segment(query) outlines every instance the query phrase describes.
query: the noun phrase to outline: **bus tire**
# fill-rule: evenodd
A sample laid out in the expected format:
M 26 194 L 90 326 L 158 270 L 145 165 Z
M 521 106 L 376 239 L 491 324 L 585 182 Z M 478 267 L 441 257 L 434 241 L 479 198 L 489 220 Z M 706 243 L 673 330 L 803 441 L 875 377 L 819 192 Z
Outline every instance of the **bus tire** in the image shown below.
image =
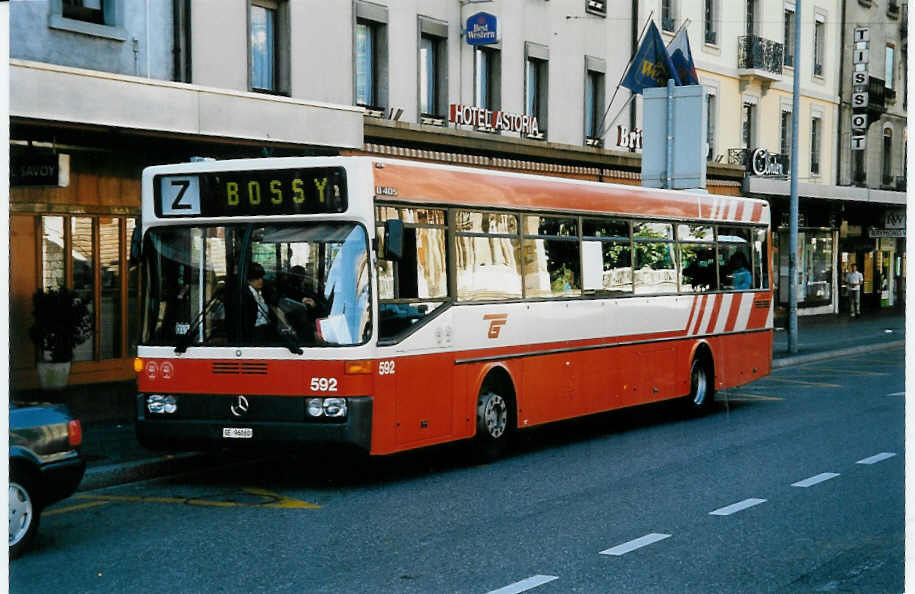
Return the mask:
M 477 461 L 484 462 L 491 461 L 501 456 L 507 447 L 512 429 L 511 420 L 512 416 L 511 399 L 485 385 L 478 398 L 476 420 L 476 435 L 474 441 L 474 457 Z
M 701 414 L 709 411 L 714 403 L 714 372 L 710 357 L 700 353 L 693 358 L 690 368 L 690 392 L 684 401 L 688 412 L 695 414 Z

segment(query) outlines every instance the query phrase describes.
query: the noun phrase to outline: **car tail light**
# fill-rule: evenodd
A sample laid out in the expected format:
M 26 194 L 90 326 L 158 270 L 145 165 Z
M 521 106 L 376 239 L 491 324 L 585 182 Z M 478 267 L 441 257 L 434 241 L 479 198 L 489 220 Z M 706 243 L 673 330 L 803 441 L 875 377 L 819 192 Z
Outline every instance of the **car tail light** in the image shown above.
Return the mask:
M 70 447 L 78 447 L 82 442 L 82 432 L 80 420 L 72 420 L 68 422 L 68 436 Z

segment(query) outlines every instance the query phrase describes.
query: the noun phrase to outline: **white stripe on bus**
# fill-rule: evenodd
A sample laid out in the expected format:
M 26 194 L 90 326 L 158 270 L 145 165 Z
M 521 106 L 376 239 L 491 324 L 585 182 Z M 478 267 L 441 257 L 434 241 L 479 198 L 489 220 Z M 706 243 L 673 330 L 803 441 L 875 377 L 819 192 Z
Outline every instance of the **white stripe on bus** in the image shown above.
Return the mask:
M 745 293 L 741 295 L 741 301 L 733 331 L 742 331 L 747 329 L 755 298 L 754 293 Z
M 722 298 L 722 303 L 719 309 L 717 319 L 713 331 L 714 334 L 719 334 L 723 332 L 725 328 L 730 310 L 731 303 L 735 295 L 736 294 L 724 294 Z

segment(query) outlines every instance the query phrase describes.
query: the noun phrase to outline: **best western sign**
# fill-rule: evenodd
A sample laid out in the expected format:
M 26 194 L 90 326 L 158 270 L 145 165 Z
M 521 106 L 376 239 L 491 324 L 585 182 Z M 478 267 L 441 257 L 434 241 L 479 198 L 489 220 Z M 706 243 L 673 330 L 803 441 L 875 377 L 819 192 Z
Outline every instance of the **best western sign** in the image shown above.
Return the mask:
M 469 45 L 482 45 L 498 43 L 498 26 L 496 16 L 485 12 L 479 12 L 469 17 L 466 23 L 466 38 Z
M 526 135 L 535 135 L 539 134 L 538 122 L 535 116 L 498 111 L 494 111 L 479 107 L 456 104 L 450 104 L 449 121 L 459 125 L 469 125 L 480 128 L 497 131 L 503 130 L 520 133 Z

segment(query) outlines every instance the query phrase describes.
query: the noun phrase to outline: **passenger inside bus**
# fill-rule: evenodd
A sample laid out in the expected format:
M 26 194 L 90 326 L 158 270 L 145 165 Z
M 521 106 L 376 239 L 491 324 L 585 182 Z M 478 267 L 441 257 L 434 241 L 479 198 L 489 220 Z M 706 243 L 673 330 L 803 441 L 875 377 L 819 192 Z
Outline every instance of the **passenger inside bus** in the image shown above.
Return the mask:
M 313 276 L 302 265 L 296 265 L 281 275 L 280 293 L 277 305 L 279 315 L 283 317 L 290 330 L 294 332 L 296 338 L 303 344 L 315 344 L 316 340 L 315 331 L 315 320 L 326 317 L 330 311 L 330 304 L 317 288 L 317 284 Z

